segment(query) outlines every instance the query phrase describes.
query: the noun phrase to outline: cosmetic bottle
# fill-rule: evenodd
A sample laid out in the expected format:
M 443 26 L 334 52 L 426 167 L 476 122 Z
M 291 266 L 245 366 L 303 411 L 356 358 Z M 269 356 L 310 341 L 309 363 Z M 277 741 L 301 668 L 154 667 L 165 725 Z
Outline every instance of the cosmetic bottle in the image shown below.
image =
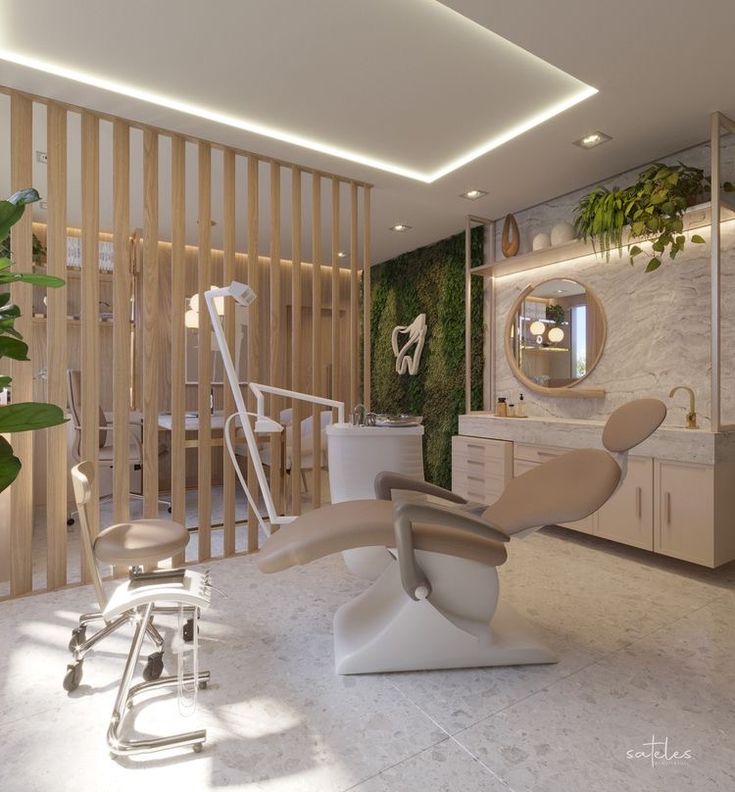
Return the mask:
M 497 401 L 496 412 L 496 416 L 501 417 L 507 417 L 507 405 L 505 397 L 499 397 Z
M 507 417 L 516 417 L 517 413 L 516 412 L 516 408 L 515 404 L 511 403 L 510 402 L 507 406 Z
M 523 417 L 523 418 L 527 417 L 526 405 L 525 403 L 524 394 L 520 393 L 518 404 L 516 407 L 516 417 Z

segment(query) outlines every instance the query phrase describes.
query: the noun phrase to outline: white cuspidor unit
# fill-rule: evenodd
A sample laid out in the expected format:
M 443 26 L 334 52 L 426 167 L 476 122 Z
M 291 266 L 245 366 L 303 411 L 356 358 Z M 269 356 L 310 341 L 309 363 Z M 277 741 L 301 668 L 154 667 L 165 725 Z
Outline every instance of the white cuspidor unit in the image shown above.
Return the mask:
M 424 479 L 423 454 L 424 426 L 389 427 L 357 426 L 344 424 L 330 424 L 326 429 L 329 467 L 330 498 L 332 503 L 375 498 L 374 480 L 379 473 L 385 471 L 400 473 L 419 480 Z M 394 559 L 385 547 L 364 547 L 343 551 L 344 562 L 352 573 L 369 580 L 376 580 Z
M 564 526 L 588 534 L 686 561 L 713 568 L 735 559 L 735 460 L 727 434 L 663 427 L 637 450 L 641 455 L 629 455 L 627 475 L 619 489 L 601 509 L 584 519 Z M 490 503 L 497 499 L 508 480 L 574 448 L 599 446 L 602 424 L 548 419 L 504 419 L 485 414 L 460 416 L 460 435 L 453 438 L 452 489 L 470 500 Z M 535 440 L 548 437 L 554 440 L 552 445 Z

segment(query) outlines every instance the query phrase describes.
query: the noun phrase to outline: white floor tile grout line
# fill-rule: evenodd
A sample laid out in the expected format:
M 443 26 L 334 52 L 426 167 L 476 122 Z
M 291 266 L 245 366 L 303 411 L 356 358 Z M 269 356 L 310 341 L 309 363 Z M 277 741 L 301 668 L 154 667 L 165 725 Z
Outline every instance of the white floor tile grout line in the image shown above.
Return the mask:
M 427 712 L 396 684 L 393 680 L 388 680 L 394 689 L 405 699 L 415 707 L 439 729 L 447 735 L 448 739 L 454 743 L 471 758 L 478 763 L 491 775 L 511 792 L 516 792 L 505 779 L 500 776 L 491 768 L 477 756 L 461 743 L 445 728 L 432 716 Z M 433 745 L 437 745 L 446 740 L 443 740 Z

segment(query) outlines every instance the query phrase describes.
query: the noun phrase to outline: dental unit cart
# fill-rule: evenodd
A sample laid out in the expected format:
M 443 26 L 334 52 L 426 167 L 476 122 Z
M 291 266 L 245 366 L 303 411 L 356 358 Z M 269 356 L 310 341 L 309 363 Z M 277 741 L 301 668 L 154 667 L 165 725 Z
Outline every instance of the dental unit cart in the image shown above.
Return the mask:
M 178 686 L 180 696 L 184 684 L 193 685 L 195 697 L 197 688 L 205 688 L 210 678 L 209 671 L 198 671 L 198 620 L 201 610 L 209 607 L 211 596 L 210 574 L 180 569 L 161 569 L 146 573 L 135 573 L 114 591 L 104 611 L 104 618 L 108 623 L 124 613 L 137 609 L 136 628 L 116 698 L 107 734 L 108 743 L 113 757 L 190 746 L 199 753 L 206 739 L 206 730 L 199 730 L 166 736 L 132 740 L 123 739 L 120 734 L 125 714 L 132 709 L 135 700 L 140 694 L 153 690 Z M 153 614 L 163 612 L 174 613 L 178 610 L 182 622 L 184 614 L 193 617 L 192 672 L 184 674 L 180 654 L 178 675 L 160 678 L 130 686 L 139 659 L 147 629 L 152 622 Z

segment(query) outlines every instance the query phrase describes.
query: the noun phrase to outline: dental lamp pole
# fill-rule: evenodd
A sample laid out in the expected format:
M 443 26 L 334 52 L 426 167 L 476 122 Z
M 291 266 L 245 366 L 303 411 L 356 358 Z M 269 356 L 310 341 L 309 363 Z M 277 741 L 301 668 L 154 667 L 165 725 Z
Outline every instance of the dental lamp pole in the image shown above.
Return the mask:
M 215 299 L 219 297 L 233 297 L 241 306 L 248 307 L 256 298 L 256 293 L 246 284 L 234 281 L 229 286 L 206 290 L 204 294 L 211 321 L 237 411 L 226 419 L 223 430 L 225 442 L 238 478 L 260 525 L 266 533 L 270 535 L 270 528 L 265 525 L 254 497 L 248 488 L 236 459 L 229 434 L 229 425 L 234 418 L 239 416 L 251 459 L 265 504 L 270 523 L 278 525 L 292 522 L 296 515 L 278 515 L 272 497 L 249 416 L 240 388 L 240 383 L 216 308 Z M 344 423 L 344 403 L 339 401 L 258 383 L 248 382 L 248 387 L 256 397 L 255 432 L 262 433 L 282 432 L 284 426 L 265 415 L 263 394 L 267 393 L 338 409 L 338 423 Z

